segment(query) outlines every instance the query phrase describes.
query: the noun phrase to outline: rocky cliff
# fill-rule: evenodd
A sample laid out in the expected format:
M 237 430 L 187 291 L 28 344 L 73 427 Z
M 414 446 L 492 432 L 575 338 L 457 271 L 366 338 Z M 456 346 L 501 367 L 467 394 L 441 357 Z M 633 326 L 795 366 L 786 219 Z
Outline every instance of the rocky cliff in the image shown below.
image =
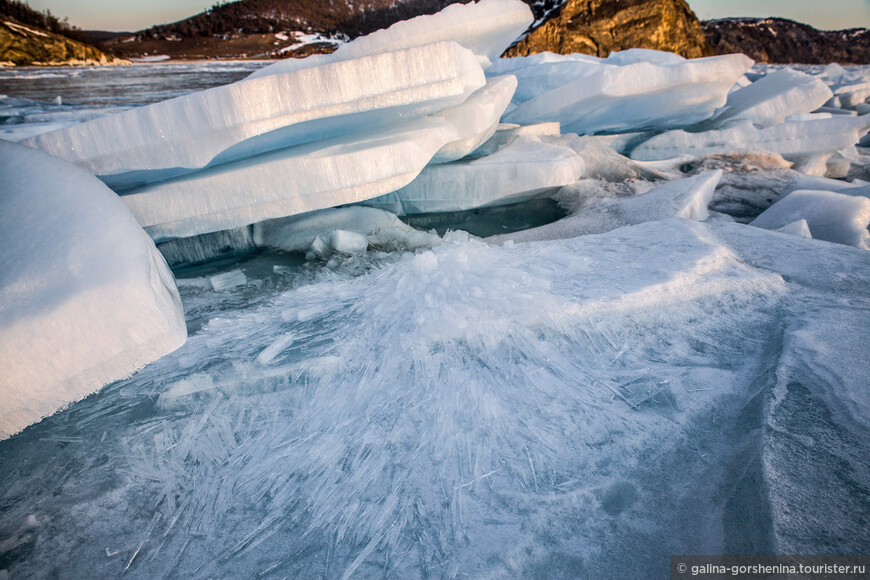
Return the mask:
M 631 48 L 644 48 L 670 51 L 692 58 L 716 54 L 708 44 L 700 23 L 688 4 L 683 0 L 568 0 L 559 12 L 508 51 L 508 56 L 520 56 L 547 51 L 565 54 L 577 52 L 605 57 L 611 52 Z
M 0 65 L 10 66 L 51 65 L 74 65 L 119 64 L 123 62 L 93 47 L 60 35 L 29 25 L 25 25 L 7 18 L 0 16 Z
M 870 30 L 863 28 L 835 31 L 820 31 L 808 25 L 781 18 L 731 18 L 703 22 L 703 26 L 708 42 L 720 53 L 743 52 L 758 62 L 765 63 L 825 64 L 833 62 L 844 64 L 870 64 Z

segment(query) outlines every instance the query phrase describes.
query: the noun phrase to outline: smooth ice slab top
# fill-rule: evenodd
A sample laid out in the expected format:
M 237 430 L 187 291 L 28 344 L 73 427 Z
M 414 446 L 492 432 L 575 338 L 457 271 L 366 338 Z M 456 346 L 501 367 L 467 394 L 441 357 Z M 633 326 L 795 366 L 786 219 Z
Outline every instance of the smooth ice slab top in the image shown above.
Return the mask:
M 116 114 L 27 139 L 22 144 L 41 149 L 86 168 L 114 188 L 121 189 L 176 177 L 210 165 L 215 165 L 274 150 L 393 122 L 397 118 L 408 118 L 432 113 L 464 102 L 467 97 L 486 83 L 475 55 L 453 42 L 443 42 L 393 51 L 260 78 L 246 80 Z
M 184 344 L 186 337 L 185 323 L 173 276 L 157 249 L 117 196 L 96 178 L 70 164 L 33 149 L 0 141 L 0 274 L 0 417 L 0 440 L 94 392 L 107 383 L 126 376 Z

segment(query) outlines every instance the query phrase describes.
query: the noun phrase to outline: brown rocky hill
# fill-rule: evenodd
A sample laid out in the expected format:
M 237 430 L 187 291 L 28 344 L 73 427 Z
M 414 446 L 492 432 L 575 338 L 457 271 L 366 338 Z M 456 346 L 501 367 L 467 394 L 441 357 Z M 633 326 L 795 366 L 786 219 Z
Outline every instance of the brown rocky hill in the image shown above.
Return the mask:
M 834 62 L 845 64 L 870 64 L 870 30 L 863 28 L 835 31 L 820 31 L 808 25 L 781 18 L 732 18 L 707 21 L 702 24 L 708 41 L 719 53 L 742 52 L 761 63 L 806 64 L 826 64 Z
M 0 64 L 21 66 L 40 65 L 76 65 L 123 64 L 117 59 L 91 46 L 35 26 L 23 24 L 0 14 Z
M 713 55 L 714 51 L 708 44 L 700 23 L 688 4 L 683 0 L 568 0 L 559 12 L 508 51 L 508 56 L 520 56 L 547 51 L 565 54 L 578 52 L 606 58 L 610 52 L 634 48 L 644 48 L 675 52 L 689 58 Z

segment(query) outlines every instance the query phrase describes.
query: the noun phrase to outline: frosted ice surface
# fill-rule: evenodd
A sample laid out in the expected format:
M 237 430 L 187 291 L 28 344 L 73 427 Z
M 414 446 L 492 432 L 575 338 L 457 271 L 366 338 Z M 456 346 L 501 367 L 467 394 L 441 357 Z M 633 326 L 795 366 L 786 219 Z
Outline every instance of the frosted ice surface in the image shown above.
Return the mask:
M 124 188 L 174 177 L 199 169 L 281 148 L 393 123 L 395 119 L 419 116 L 460 104 L 485 84 L 485 77 L 473 54 L 455 43 L 444 42 L 399 50 L 256 79 L 249 79 L 119 113 L 28 139 L 22 142 L 73 162 L 93 172 L 112 187 Z
M 596 199 L 580 206 L 573 214 L 554 223 L 527 230 L 492 238 L 495 242 L 514 241 L 531 241 L 559 239 L 602 233 L 626 226 L 677 217 L 687 220 L 703 221 L 709 217 L 707 206 L 722 175 L 722 170 L 716 170 L 663 184 L 645 193 L 630 198 L 610 198 Z
M 558 122 L 527 125 L 520 125 L 500 123 L 493 135 L 476 149 L 468 155 L 471 157 L 481 157 L 490 155 L 512 142 L 519 136 L 531 136 L 535 137 L 550 136 L 556 136 L 560 135 L 560 127 Z
M 336 253 L 347 254 L 355 254 L 364 253 L 369 245 L 366 236 L 358 233 L 340 229 L 331 232 L 328 239 L 328 243 L 332 251 Z
M 802 218 L 776 229 L 778 232 L 810 239 L 812 236 L 807 220 Z
M 268 247 L 293 252 L 305 251 L 310 247 L 316 237 L 327 238 L 332 231 L 339 230 L 351 231 L 365 236 L 374 246 L 389 246 L 393 243 L 412 249 L 429 246 L 440 243 L 440 239 L 436 236 L 418 231 L 399 220 L 394 213 L 364 206 L 351 206 L 342 208 L 331 208 L 280 219 L 263 221 L 254 225 L 254 240 L 260 247 Z
M 23 146 L 0 142 L 0 275 L 0 367 L 0 438 L 5 438 L 61 408 L 92 393 L 109 382 L 123 378 L 182 345 L 187 337 L 183 314 L 172 273 L 150 239 L 112 191 L 94 177 L 64 161 Z
M 543 141 L 550 143 L 566 146 L 574 150 L 583 160 L 586 167 L 583 177 L 601 179 L 615 182 L 630 179 L 667 179 L 666 174 L 651 167 L 634 161 L 618 153 L 603 143 L 600 138 L 570 134 L 543 137 Z
M 415 178 L 441 147 L 457 138 L 457 130 L 443 119 L 425 117 L 393 125 L 391 129 L 351 135 L 272 152 L 205 170 L 173 180 L 156 183 L 130 191 L 122 199 L 150 235 L 156 240 L 190 236 L 234 228 L 260 221 L 366 200 L 400 188 Z
M 709 121 L 702 125 L 709 127 L 720 127 L 727 123 L 743 120 L 748 120 L 761 127 L 767 127 L 784 122 L 786 118 L 791 115 L 810 113 L 826 103 L 834 94 L 822 81 L 792 69 L 784 68 L 767 75 L 751 84 L 730 94 L 724 107 Z
M 584 162 L 571 148 L 547 143 L 537 138 L 521 136 L 492 155 L 475 159 L 440 165 L 430 165 L 413 181 L 399 190 L 366 202 L 370 206 L 391 211 L 399 215 L 468 210 L 480 207 L 518 202 L 573 182 L 580 178 L 584 171 Z
M 462 138 L 445 145 L 433 158 L 432 163 L 442 163 L 456 160 L 466 156 L 492 137 L 499 125 L 499 120 L 510 102 L 517 85 L 516 77 L 505 75 L 488 79 L 486 85 L 473 94 L 462 104 L 434 114 L 433 116 L 445 119 L 455 127 Z
M 327 55 L 313 55 L 303 59 L 286 59 L 253 72 L 251 77 L 265 76 L 345 60 L 416 46 L 444 41 L 454 41 L 472 51 L 485 65 L 496 59 L 529 27 L 533 20 L 532 14 L 527 4 L 519 0 L 481 0 L 465 4 L 453 4 L 433 15 L 425 15 L 398 22 L 386 29 L 380 30 L 341 45 L 335 52 Z
M 870 249 L 870 233 L 867 228 L 870 223 L 870 199 L 863 197 L 831 192 L 806 190 L 791 193 L 770 207 L 750 224 L 767 229 L 779 229 L 799 219 L 806 220 L 813 238 L 853 246 L 864 249 Z
M 504 122 L 526 124 L 545 121 L 559 121 L 564 132 L 591 134 L 602 132 L 628 132 L 649 129 L 663 129 L 685 127 L 708 118 L 725 103 L 730 87 L 752 66 L 752 61 L 744 55 L 727 55 L 723 56 L 679 61 L 666 64 L 639 62 L 622 66 L 602 66 L 600 71 L 569 82 L 518 105 L 503 117 Z M 523 91 L 523 78 L 517 73 L 519 82 L 518 93 Z
M 701 157 L 712 154 L 757 151 L 766 151 L 780 154 L 788 158 L 835 152 L 841 149 L 854 146 L 867 131 L 870 126 L 870 117 L 833 117 L 835 118 L 784 123 L 761 129 L 757 128 L 748 120 L 725 129 L 693 133 L 680 130 L 669 131 L 653 137 L 634 148 L 630 155 L 633 160 L 662 160 L 686 155 Z
M 643 62 L 659 65 L 666 65 L 684 62 L 687 60 L 683 57 L 673 52 L 634 48 L 621 51 L 616 51 L 609 54 L 607 58 L 603 59 L 603 63 L 621 66 Z

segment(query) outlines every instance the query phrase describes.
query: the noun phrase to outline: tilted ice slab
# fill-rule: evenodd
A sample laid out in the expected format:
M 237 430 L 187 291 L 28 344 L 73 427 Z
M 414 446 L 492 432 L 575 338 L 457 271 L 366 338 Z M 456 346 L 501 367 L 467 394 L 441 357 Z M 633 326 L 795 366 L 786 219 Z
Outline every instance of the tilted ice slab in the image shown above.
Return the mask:
M 720 127 L 727 123 L 748 120 L 758 126 L 767 127 L 784 122 L 791 115 L 810 113 L 825 104 L 834 94 L 822 81 L 790 68 L 784 68 L 767 75 L 749 85 L 730 94 L 724 107 L 714 118 L 702 125 L 709 128 Z
M 605 64 L 597 57 L 579 54 L 563 55 L 546 52 L 528 56 L 497 59 L 486 71 L 487 76 L 509 74 L 516 76 L 518 80 L 518 86 L 513 100 L 514 104 L 520 104 L 574 81 L 616 66 L 611 64 Z
M 629 198 L 605 198 L 592 201 L 583 206 L 573 214 L 556 222 L 540 227 L 494 237 L 491 241 L 498 243 L 510 240 L 518 242 L 562 239 L 585 235 L 604 233 L 622 227 L 653 221 L 658 221 L 676 217 L 687 220 L 702 221 L 709 217 L 707 206 L 723 173 L 721 169 L 662 184 L 645 193 Z
M 752 60 L 742 54 L 681 61 L 661 65 L 641 62 L 615 67 L 606 67 L 598 72 L 568 83 L 519 105 L 503 117 L 504 122 L 524 124 L 546 121 L 560 121 L 563 131 L 584 134 L 607 132 L 617 133 L 651 129 L 667 129 L 687 126 L 707 119 L 720 107 L 724 105 L 730 88 L 752 65 Z
M 517 85 L 516 77 L 506 75 L 489 79 L 484 87 L 473 94 L 461 105 L 447 109 L 432 116 L 445 119 L 462 134 L 462 138 L 447 144 L 433 158 L 432 163 L 442 163 L 456 160 L 465 157 L 492 137 L 499 125 L 499 120 L 510 102 Z
M 646 161 L 670 159 L 686 155 L 697 158 L 713 154 L 759 151 L 778 153 L 788 158 L 793 158 L 823 153 L 830 153 L 855 145 L 870 127 L 870 116 L 860 117 L 844 117 L 839 116 L 828 119 L 789 122 L 762 129 L 757 128 L 748 120 L 726 129 L 692 133 L 680 130 L 670 131 L 653 137 L 634 148 L 630 155 L 632 159 Z
M 430 246 L 440 243 L 438 236 L 416 230 L 399 220 L 394 213 L 363 206 L 352 206 L 341 208 L 332 208 L 290 217 L 261 222 L 254 225 L 253 239 L 258 246 L 279 249 L 285 251 L 297 252 L 309 250 L 317 237 L 325 239 L 333 232 L 337 230 L 354 232 L 365 236 L 371 245 L 392 247 L 393 245 L 411 249 Z
M 444 144 L 455 141 L 460 134 L 448 121 L 439 118 L 425 117 L 397 124 L 390 130 L 375 130 L 271 152 L 254 157 L 208 169 L 186 176 L 137 188 L 122 196 L 124 202 L 149 234 L 157 241 L 230 229 L 262 221 L 370 199 L 399 188 L 413 180 Z
M 804 190 L 792 192 L 766 210 L 753 221 L 751 225 L 767 229 L 779 229 L 801 219 L 806 220 L 813 238 L 853 246 L 864 249 L 870 249 L 870 233 L 867 228 L 870 223 L 870 199 L 863 197 L 823 191 Z
M 175 177 L 211 165 L 216 165 L 269 151 L 392 123 L 395 119 L 420 116 L 458 105 L 486 82 L 475 55 L 453 42 L 443 42 L 393 51 L 255 79 L 249 79 L 94 120 L 26 140 L 22 142 L 85 167 L 114 188 L 125 188 Z
M 574 151 L 566 147 L 546 143 L 532 137 L 520 137 L 491 155 L 475 159 L 440 165 L 432 165 L 423 170 L 415 180 L 401 189 L 369 201 L 365 205 L 387 210 L 399 215 L 459 211 L 488 206 L 509 204 L 534 197 L 542 193 L 573 182 L 580 178 L 584 171 L 584 162 Z
M 124 377 L 184 344 L 187 335 L 181 304 L 171 272 L 152 242 L 112 191 L 85 171 L 37 150 L 0 141 L 0 286 L 0 440 L 94 392 L 107 383 Z
M 342 45 L 333 53 L 325 55 L 314 55 L 301 59 L 286 59 L 255 71 L 249 78 L 265 76 L 317 66 L 338 61 L 348 60 L 400 49 L 444 41 L 454 41 L 470 50 L 486 65 L 500 56 L 529 26 L 533 20 L 532 13 L 527 4 L 519 0 L 481 0 L 466 4 L 451 4 L 436 14 L 420 16 L 393 24 L 389 28 L 377 31 Z

